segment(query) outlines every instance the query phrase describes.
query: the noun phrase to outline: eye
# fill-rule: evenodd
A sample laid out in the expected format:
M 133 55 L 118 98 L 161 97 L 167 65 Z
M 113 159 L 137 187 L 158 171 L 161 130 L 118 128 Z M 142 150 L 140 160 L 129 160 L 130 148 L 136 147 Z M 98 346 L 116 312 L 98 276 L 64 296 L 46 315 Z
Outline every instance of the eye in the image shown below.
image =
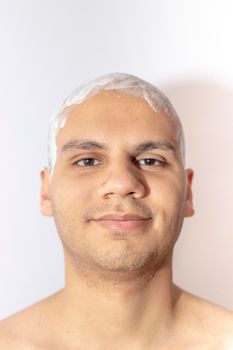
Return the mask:
M 146 158 L 144 159 L 138 160 L 138 164 L 141 166 L 164 166 L 167 164 L 165 163 L 167 162 L 156 159 L 152 158 Z
M 82 159 L 81 159 L 73 163 L 73 165 L 76 165 L 82 167 L 90 167 L 99 165 L 102 162 L 94 158 L 84 158 Z

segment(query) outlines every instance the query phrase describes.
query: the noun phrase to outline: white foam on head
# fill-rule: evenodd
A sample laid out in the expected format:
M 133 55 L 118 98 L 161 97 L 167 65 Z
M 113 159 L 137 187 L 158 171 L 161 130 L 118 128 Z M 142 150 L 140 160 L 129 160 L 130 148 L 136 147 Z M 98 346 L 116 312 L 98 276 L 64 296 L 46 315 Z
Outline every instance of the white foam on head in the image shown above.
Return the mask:
M 103 91 L 112 90 L 121 90 L 132 95 L 144 98 L 155 112 L 162 111 L 173 121 L 177 131 L 177 140 L 180 148 L 180 152 L 183 163 L 185 158 L 185 148 L 184 135 L 181 122 L 176 112 L 167 97 L 157 88 L 153 85 L 135 76 L 122 73 L 112 73 L 100 77 L 90 82 L 75 89 L 63 102 L 53 116 L 50 123 L 48 144 L 49 152 L 49 169 L 52 170 L 50 180 L 51 180 L 54 167 L 56 160 L 57 151 L 56 140 L 56 136 L 60 128 L 63 128 L 66 122 L 67 116 L 72 107 L 83 102 L 89 98 Z

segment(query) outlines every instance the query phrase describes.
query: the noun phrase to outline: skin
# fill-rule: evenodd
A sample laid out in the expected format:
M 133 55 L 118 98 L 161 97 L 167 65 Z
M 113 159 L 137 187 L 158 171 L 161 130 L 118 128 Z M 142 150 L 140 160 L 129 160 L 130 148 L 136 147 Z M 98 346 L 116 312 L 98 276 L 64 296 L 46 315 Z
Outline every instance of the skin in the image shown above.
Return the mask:
M 155 113 L 143 99 L 120 92 L 110 91 L 100 93 L 73 108 L 64 127 L 57 133 L 57 157 L 53 175 L 50 180 L 51 172 L 46 168 L 41 171 L 41 207 L 43 215 L 53 217 L 64 248 L 65 270 L 65 288 L 51 296 L 1 322 L 0 331 L 0 345 L 8 349 L 81 350 L 127 349 L 131 350 L 152 349 L 162 350 L 185 349 L 233 349 L 233 318 L 232 313 L 184 291 L 172 282 L 172 252 L 182 226 L 183 219 L 194 214 L 191 190 L 193 171 L 183 167 L 176 135 L 175 124 L 161 111 Z M 127 213 L 139 215 L 142 219 L 115 220 L 103 227 L 102 216 L 107 214 L 122 215 Z M 104 144 L 105 148 L 93 147 L 88 149 L 68 147 L 73 139 Z M 136 150 L 138 145 L 152 140 L 164 144 L 169 148 Z

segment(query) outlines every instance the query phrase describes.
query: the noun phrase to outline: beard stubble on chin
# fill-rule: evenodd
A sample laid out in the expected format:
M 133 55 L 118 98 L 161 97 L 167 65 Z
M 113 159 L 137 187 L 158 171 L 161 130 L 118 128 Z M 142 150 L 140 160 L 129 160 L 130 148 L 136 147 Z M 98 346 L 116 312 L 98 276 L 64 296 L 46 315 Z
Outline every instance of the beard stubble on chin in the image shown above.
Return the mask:
M 122 232 L 111 232 L 112 240 L 116 241 L 116 248 L 105 248 L 101 251 L 96 249 L 90 241 L 84 239 L 88 229 L 88 221 L 92 218 L 110 211 L 103 208 L 95 208 L 86 210 L 79 221 L 65 214 L 62 210 L 58 210 L 54 208 L 54 217 L 58 232 L 64 248 L 65 254 L 68 255 L 71 262 L 77 273 L 90 278 L 93 276 L 114 282 L 127 280 L 142 276 L 151 276 L 160 268 L 163 263 L 172 252 L 178 233 L 171 238 L 163 247 L 151 247 L 144 251 L 137 249 L 131 240 L 128 233 Z M 140 215 L 149 216 L 155 216 L 152 211 L 140 204 L 136 206 L 134 202 L 134 210 L 130 207 L 131 211 L 138 213 Z M 182 223 L 180 224 L 176 222 L 172 230 L 177 230 L 177 226 L 181 227 Z M 118 205 L 118 212 L 120 210 Z

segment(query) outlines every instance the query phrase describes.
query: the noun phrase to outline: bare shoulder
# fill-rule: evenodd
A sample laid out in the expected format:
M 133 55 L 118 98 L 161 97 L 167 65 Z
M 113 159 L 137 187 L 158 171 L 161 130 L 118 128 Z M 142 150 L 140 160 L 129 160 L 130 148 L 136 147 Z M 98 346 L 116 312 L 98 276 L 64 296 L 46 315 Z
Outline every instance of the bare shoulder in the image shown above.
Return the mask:
M 233 350 L 233 312 L 211 302 L 180 289 L 180 301 L 179 301 L 181 313 L 183 314 L 183 321 L 191 328 L 190 332 L 195 333 L 199 337 L 201 337 L 214 346 L 209 349 Z
M 57 293 L 32 305 L 28 307 L 1 321 L 0 322 L 0 349 L 16 350 L 36 350 L 41 349 L 40 344 L 41 339 L 46 337 L 44 330 L 47 328 L 46 324 L 50 325 L 49 324 L 49 316 L 52 303 L 58 293 Z

